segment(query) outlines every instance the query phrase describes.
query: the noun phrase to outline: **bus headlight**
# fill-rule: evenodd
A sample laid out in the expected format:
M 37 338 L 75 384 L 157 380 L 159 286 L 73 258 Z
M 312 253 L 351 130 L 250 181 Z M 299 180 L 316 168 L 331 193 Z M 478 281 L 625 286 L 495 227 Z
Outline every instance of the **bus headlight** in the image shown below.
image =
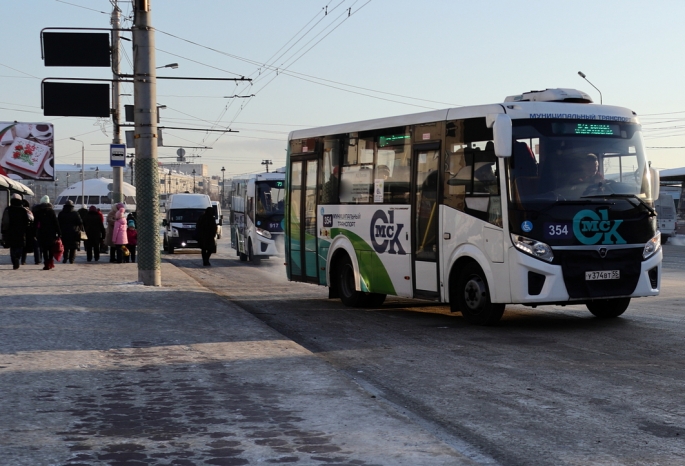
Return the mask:
M 647 259 L 656 253 L 659 249 L 661 245 L 661 232 L 658 230 L 654 237 L 648 241 L 645 245 L 643 252 L 643 259 Z
M 256 228 L 256 233 L 259 235 L 265 237 L 263 238 L 271 239 L 271 233 L 268 231 L 260 228 Z
M 174 237 L 178 237 L 179 235 L 178 230 L 174 228 L 171 228 L 171 236 Z
M 554 257 L 551 247 L 545 243 L 518 235 L 512 233 L 511 235 L 514 246 L 521 251 L 536 258 L 549 262 L 552 262 Z

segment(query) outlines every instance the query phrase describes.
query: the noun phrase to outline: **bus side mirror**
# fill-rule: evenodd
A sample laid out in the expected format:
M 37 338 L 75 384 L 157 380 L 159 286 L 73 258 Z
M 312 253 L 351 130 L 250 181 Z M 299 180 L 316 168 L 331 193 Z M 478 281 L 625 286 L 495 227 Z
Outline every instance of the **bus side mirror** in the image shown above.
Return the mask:
M 651 184 L 651 196 L 653 200 L 658 199 L 660 192 L 660 177 L 659 172 L 656 168 L 649 167 L 650 172 Z
M 512 122 L 510 116 L 506 114 L 491 114 L 486 117 L 487 126 L 493 129 L 494 144 L 495 150 L 495 155 L 499 157 L 511 157 L 512 153 Z
M 162 219 L 162 225 L 166 227 L 167 225 L 167 219 Z

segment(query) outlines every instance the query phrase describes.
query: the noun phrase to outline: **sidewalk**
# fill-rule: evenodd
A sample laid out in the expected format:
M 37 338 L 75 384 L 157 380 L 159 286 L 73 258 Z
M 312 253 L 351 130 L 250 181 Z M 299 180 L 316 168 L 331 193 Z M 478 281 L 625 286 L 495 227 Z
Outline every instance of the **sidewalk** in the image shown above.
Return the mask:
M 228 301 L 213 294 L 171 264 L 162 263 L 163 287 L 146 287 L 137 282 L 137 264 L 83 263 L 69 265 L 57 264 L 53 271 L 42 271 L 42 266 L 28 265 L 12 271 L 7 250 L 1 250 L 0 261 L 0 463 L 15 465 L 202 465 L 293 464 L 362 465 L 463 465 L 474 463 L 420 427 L 384 407 L 369 394 L 315 356 Z

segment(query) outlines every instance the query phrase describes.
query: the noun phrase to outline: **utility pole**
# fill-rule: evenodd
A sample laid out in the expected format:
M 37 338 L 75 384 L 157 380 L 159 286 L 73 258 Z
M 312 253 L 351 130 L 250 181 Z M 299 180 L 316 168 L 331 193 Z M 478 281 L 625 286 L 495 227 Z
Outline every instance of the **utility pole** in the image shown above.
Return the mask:
M 221 200 L 221 206 L 225 208 L 225 167 L 222 166 L 221 173 L 222 171 L 222 181 Z
M 261 164 L 266 166 L 266 172 L 269 173 L 269 165 L 274 163 L 270 160 L 263 160 L 261 163 Z
M 135 0 L 134 5 L 133 43 L 134 69 L 135 156 L 137 200 L 137 227 L 140 248 L 138 266 L 139 281 L 148 286 L 161 286 L 161 276 L 159 226 L 159 175 L 157 159 L 157 114 L 155 52 L 155 38 L 151 20 L 151 0 Z
M 130 177 L 130 184 L 133 186 L 135 186 L 135 171 L 134 158 L 133 160 L 134 155 L 130 155 L 131 159 L 129 162 L 129 167 L 131 172 Z
M 112 102 L 113 110 L 112 114 L 113 130 L 113 135 L 112 144 L 121 144 L 120 133 L 120 84 L 119 79 L 120 70 L 119 66 L 120 62 L 120 10 L 115 0 L 111 20 L 113 30 L 112 59 L 113 78 L 112 87 Z M 123 187 L 123 167 L 112 167 L 113 178 L 112 201 L 115 204 L 119 202 L 124 202 Z

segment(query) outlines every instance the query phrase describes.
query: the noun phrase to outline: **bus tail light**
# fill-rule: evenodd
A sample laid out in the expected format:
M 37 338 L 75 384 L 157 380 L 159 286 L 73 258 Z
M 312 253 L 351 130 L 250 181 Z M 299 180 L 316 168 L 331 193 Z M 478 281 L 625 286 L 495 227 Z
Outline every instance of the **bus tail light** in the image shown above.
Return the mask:
M 514 246 L 521 251 L 536 258 L 549 262 L 552 262 L 554 257 L 551 247 L 545 243 L 519 235 L 511 233 L 511 235 Z

